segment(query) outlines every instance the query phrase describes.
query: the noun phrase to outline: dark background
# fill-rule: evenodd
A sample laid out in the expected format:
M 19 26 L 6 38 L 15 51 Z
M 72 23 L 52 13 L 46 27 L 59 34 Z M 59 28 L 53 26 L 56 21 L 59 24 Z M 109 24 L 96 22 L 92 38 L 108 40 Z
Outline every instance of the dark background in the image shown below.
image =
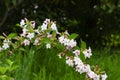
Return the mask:
M 8 34 L 12 32 L 16 32 L 19 33 L 20 31 L 20 29 L 15 25 L 18 23 L 24 18 L 26 17 L 27 18 L 30 20 L 35 20 L 37 24 L 40 24 L 45 18 L 49 18 L 52 20 L 58 21 L 57 22 L 59 30 L 60 31 L 68 30 L 69 33 L 75 33 L 79 34 L 78 41 L 81 39 L 85 41 L 86 41 L 87 44 L 96 48 L 105 47 L 119 47 L 120 45 L 120 0 L 0 0 L 0 30 L 1 36 L 4 31 L 7 35 Z

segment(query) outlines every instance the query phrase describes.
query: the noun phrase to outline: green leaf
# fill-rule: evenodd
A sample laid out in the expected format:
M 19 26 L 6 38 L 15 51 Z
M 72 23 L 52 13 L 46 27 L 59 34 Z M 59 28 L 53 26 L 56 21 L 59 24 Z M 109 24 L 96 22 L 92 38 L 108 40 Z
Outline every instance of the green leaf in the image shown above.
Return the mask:
M 21 27 L 19 23 L 16 24 L 17 27 Z
M 43 43 L 51 43 L 51 40 L 48 38 L 43 38 L 41 39 Z
M 56 31 L 53 31 L 52 34 L 53 37 L 57 36 L 56 35 Z
M 59 44 L 61 43 L 57 43 L 56 45 L 57 49 L 61 52 L 62 51 L 64 51 L 65 47 L 66 46 Z
M 18 49 L 21 51 L 25 51 L 25 49 L 21 47 Z
M 17 37 L 17 34 L 15 33 L 10 33 L 8 36 L 8 38 L 15 39 L 13 38 Z
M 86 44 L 82 39 L 81 42 L 81 46 L 82 50 L 85 50 L 86 48 Z
M 81 51 L 80 55 L 80 59 L 84 62 L 85 61 L 85 57 L 83 53 Z
M 70 39 L 74 39 L 78 37 L 78 34 L 74 33 L 70 35 L 69 38 Z
M 1 67 L 0 68 L 0 72 L 3 74 L 5 74 L 8 69 L 9 68 Z

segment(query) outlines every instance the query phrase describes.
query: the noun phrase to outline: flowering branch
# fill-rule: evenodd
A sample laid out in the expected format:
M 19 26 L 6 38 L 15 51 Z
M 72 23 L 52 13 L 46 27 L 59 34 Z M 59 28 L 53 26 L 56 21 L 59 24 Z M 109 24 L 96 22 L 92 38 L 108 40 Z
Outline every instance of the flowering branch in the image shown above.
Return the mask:
M 50 21 L 50 19 L 46 19 L 41 26 L 36 29 L 35 28 L 35 21 L 30 21 L 25 18 L 26 19 L 22 19 L 19 25 L 22 29 L 23 32 L 18 36 L 15 34 L 9 34 L 7 37 L 4 33 L 3 35 L 5 36 L 1 45 L 0 46 L 0 51 L 3 51 L 8 50 L 8 52 L 13 53 L 14 53 L 14 51 L 23 46 L 31 46 L 29 45 L 41 46 L 42 44 L 45 45 L 46 49 L 51 49 L 51 47 L 58 47 L 58 46 L 62 48 L 61 52 L 59 53 L 58 54 L 59 58 L 65 58 L 66 62 L 66 64 L 74 69 L 75 71 L 81 73 L 79 74 L 86 73 L 86 79 L 99 80 L 106 80 L 107 76 L 105 72 L 99 70 L 98 67 L 94 67 L 94 69 L 92 70 L 89 64 L 87 64 L 85 60 L 88 58 L 90 58 L 92 56 L 92 52 L 90 46 L 87 50 L 85 42 L 81 41 L 81 48 L 77 46 L 77 43 L 75 39 L 78 35 L 76 34 L 72 34 L 70 35 L 67 31 L 63 32 L 62 33 L 58 32 L 58 30 L 56 26 L 56 22 Z M 15 41 L 16 42 L 12 42 L 13 38 Z M 61 37 L 59 37 L 55 35 L 59 35 Z M 10 47 L 12 47 L 12 50 L 10 50 Z M 85 59 L 82 59 L 83 58 Z

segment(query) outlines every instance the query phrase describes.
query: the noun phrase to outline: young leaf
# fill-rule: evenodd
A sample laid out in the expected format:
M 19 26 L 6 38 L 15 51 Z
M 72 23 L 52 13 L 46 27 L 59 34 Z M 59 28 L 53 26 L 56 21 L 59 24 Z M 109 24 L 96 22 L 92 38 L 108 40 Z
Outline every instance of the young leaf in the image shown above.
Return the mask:
M 16 33 L 10 33 L 8 36 L 8 38 L 14 39 L 17 35 Z
M 78 37 L 78 34 L 74 33 L 70 35 L 69 38 L 70 39 L 74 39 Z

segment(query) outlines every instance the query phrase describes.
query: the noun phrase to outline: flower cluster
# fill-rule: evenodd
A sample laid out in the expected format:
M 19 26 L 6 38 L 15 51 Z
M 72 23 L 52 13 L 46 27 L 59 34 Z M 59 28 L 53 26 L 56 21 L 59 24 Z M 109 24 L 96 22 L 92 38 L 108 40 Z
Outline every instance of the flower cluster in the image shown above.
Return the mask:
M 60 38 L 59 36 L 59 41 L 62 45 L 63 43 L 65 47 L 66 46 L 67 49 L 69 50 L 76 46 L 76 44 L 77 44 L 75 40 L 71 39 L 73 40 L 68 39 L 63 36 L 61 36 Z
M 59 33 L 57 28 L 56 26 L 56 22 L 54 21 L 50 21 L 50 19 L 46 19 L 40 27 L 36 28 L 35 25 L 36 24 L 35 21 L 29 21 L 25 18 L 26 19 L 22 19 L 20 23 L 20 27 L 22 28 L 22 32 L 19 36 L 15 36 L 15 38 L 14 38 L 16 41 L 15 43 L 14 41 L 14 45 L 18 45 L 18 44 L 19 43 L 20 43 L 19 45 L 23 46 L 28 46 L 32 45 L 39 46 L 42 44 L 45 45 L 46 49 L 50 49 L 53 45 L 57 47 L 58 43 L 59 44 L 61 45 L 58 45 L 63 47 L 63 50 L 58 54 L 59 58 L 65 58 L 66 60 L 66 64 L 71 67 L 75 69 L 75 71 L 79 72 L 80 74 L 85 73 L 86 73 L 86 78 L 94 80 L 106 80 L 107 76 L 106 73 L 101 73 L 100 71 L 97 73 L 94 72 L 98 72 L 93 70 L 92 70 L 89 64 L 86 63 L 84 59 L 84 62 L 81 58 L 81 54 L 83 54 L 85 59 L 88 58 L 89 58 L 93 55 L 92 54 L 90 46 L 88 49 L 84 49 L 81 47 L 80 49 L 77 45 L 77 41 L 72 38 L 70 38 L 71 35 L 66 31 L 62 33 Z M 5 38 L 4 36 L 3 40 L 4 38 L 2 45 L 0 47 L 0 51 L 5 50 L 6 50 L 10 47 L 13 42 L 11 42 L 12 37 L 7 37 Z M 70 54 L 66 53 L 68 52 L 72 54 Z M 60 37 L 56 36 L 59 35 Z M 72 36 L 74 37 L 73 34 Z M 18 42 L 17 44 L 17 42 L 18 40 Z
M 102 74 L 98 74 L 91 70 L 90 65 L 84 62 L 83 63 L 80 57 L 79 58 L 80 54 L 84 54 L 85 59 L 88 58 L 89 58 L 93 55 L 92 54 L 90 46 L 88 49 L 81 50 L 83 49 L 75 49 L 73 48 L 77 46 L 77 42 L 73 39 L 71 39 L 70 41 L 69 36 L 64 35 L 67 37 L 65 38 L 63 34 L 60 38 L 59 36 L 59 42 L 64 45 L 66 50 L 70 51 L 75 55 L 73 56 L 69 56 L 65 54 L 66 58 L 66 64 L 68 64 L 68 66 L 73 67 L 75 70 L 76 71 L 80 73 L 80 74 L 85 73 L 86 73 L 86 78 L 92 79 L 95 80 L 101 80 L 99 79 L 104 80 L 106 80 L 107 76 L 106 73 Z M 60 58 L 62 57 L 60 55 L 62 54 L 59 54 Z
M 4 39 L 2 45 L 1 47 L 0 45 L 0 52 L 3 50 L 5 50 L 9 48 L 11 46 L 9 46 L 11 42 L 9 39 Z

